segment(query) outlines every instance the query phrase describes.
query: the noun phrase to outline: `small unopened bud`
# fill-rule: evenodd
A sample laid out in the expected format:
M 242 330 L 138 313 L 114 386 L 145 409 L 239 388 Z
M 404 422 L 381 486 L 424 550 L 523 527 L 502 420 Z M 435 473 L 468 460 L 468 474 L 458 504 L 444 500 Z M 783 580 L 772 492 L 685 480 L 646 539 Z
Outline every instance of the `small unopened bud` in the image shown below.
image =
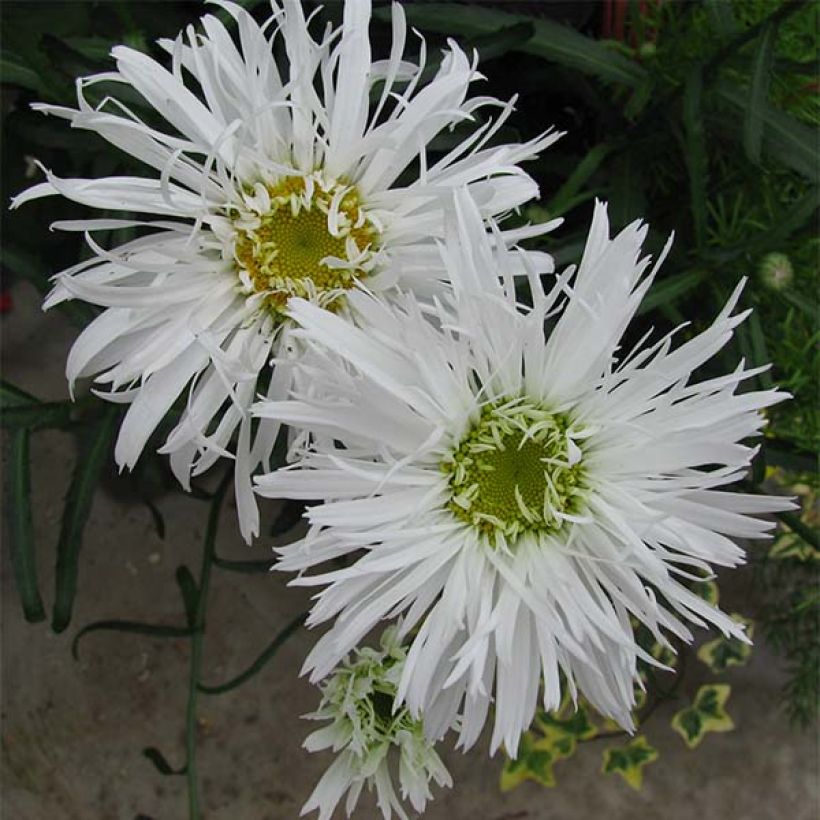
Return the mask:
M 784 254 L 777 252 L 773 252 L 764 256 L 759 265 L 758 271 L 763 284 L 773 290 L 782 290 L 787 287 L 792 283 L 794 272 L 790 259 Z

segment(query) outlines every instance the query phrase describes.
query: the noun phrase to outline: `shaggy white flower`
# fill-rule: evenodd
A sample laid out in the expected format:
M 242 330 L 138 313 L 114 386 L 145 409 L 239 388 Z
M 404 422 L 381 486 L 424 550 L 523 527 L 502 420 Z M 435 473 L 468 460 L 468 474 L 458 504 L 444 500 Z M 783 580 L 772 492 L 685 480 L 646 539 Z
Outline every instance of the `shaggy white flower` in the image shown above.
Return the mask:
M 393 809 L 402 820 L 407 820 L 407 815 L 393 787 L 391 765 L 395 767 L 397 757 L 401 796 L 418 812 L 423 812 L 427 801 L 433 798 L 428 785 L 432 779 L 440 786 L 452 786 L 451 777 L 424 731 L 422 721 L 412 717 L 406 707 L 394 708 L 394 700 L 406 659 L 406 651 L 401 644 L 395 627 L 390 627 L 382 634 L 380 650 L 363 648 L 356 651 L 355 658 L 342 663 L 322 686 L 322 698 L 318 711 L 305 717 L 315 720 L 330 720 L 331 724 L 312 733 L 303 746 L 312 752 L 331 748 L 338 756 L 320 780 L 301 812 L 319 811 L 319 820 L 328 820 L 346 791 L 346 814 L 351 816 L 364 786 L 376 789 L 378 805 L 384 817 L 390 819 Z
M 516 166 L 559 137 L 554 131 L 524 144 L 490 145 L 513 106 L 487 97 L 467 98 L 469 84 L 479 77 L 473 61 L 452 42 L 434 76 L 425 82 L 425 48 L 422 40 L 418 65 L 404 61 L 406 26 L 401 6 L 393 6 L 391 54 L 385 61 L 372 61 L 368 34 L 370 0 L 346 1 L 342 26 L 315 40 L 298 2 L 286 0 L 261 27 L 236 4 L 217 2 L 238 24 L 238 45 L 216 16 L 202 17 L 200 34 L 193 28 L 159 44 L 172 57 L 170 70 L 130 47 L 113 48 L 118 70 L 78 80 L 78 110 L 39 104 L 37 109 L 69 120 L 73 127 L 94 132 L 153 169 L 154 176 L 63 179 L 46 170 L 47 180 L 17 196 L 14 205 L 57 193 L 91 208 L 126 211 L 129 218 L 60 222 L 53 227 L 86 231 L 95 256 L 60 273 L 46 308 L 73 297 L 107 308 L 79 337 L 66 363 L 68 380 L 92 376 L 111 401 L 130 403 L 114 452 L 120 467 L 133 467 L 158 423 L 182 396 L 181 418 L 162 447 L 183 486 L 222 456 L 236 459 L 236 502 L 245 539 L 258 533 L 258 514 L 249 476 L 260 465 L 267 470 L 279 426 L 275 421 L 253 424 L 248 410 L 257 392 L 281 400 L 288 390 L 289 368 L 267 369 L 270 358 L 291 356 L 285 310 L 289 298 L 297 295 L 334 311 L 345 311 L 345 293 L 364 279 L 371 291 L 383 291 L 398 282 L 420 294 L 433 292 L 442 274 L 432 240 L 441 234 L 447 190 L 466 184 L 487 218 L 515 208 L 538 193 L 534 182 Z M 442 130 L 469 119 L 487 107 L 501 110 L 443 157 L 428 164 L 426 145 Z M 98 245 L 89 233 L 114 228 L 136 229 L 139 237 L 108 251 Z M 283 46 L 288 65 L 277 65 L 273 47 Z
M 516 306 L 509 257 L 493 255 L 478 214 L 465 196 L 455 200 L 459 221 L 443 251 L 457 297 L 430 320 L 410 296 L 398 307 L 358 292 L 351 303 L 369 329 L 357 329 L 299 299 L 290 308 L 310 346 L 293 401 L 259 404 L 257 414 L 303 426 L 310 433 L 294 466 L 257 479 L 261 494 L 325 501 L 309 510 L 310 530 L 303 540 L 279 549 L 279 569 L 301 572 L 294 584 L 322 586 L 308 623 L 336 621 L 311 652 L 304 667 L 320 680 L 377 622 L 399 617 L 410 648 L 397 695 L 435 736 L 462 711 L 460 746 L 475 742 L 494 699 L 493 752 L 502 742 L 512 756 L 534 713 L 542 682 L 544 709 L 558 708 L 563 680 L 574 698 L 579 689 L 599 711 L 630 729 L 638 659 L 659 665 L 636 644 L 629 616 L 641 621 L 663 645 L 671 648 L 667 634 L 691 641 L 687 622 L 713 625 L 743 640 L 743 628 L 688 589 L 688 582 L 718 566 L 740 564 L 744 553 L 729 537 L 760 538 L 772 525 L 750 515 L 784 508 L 784 499 L 722 491 L 743 476 L 756 449 L 740 443 L 765 424 L 759 410 L 785 398 L 778 390 L 737 392 L 739 385 L 758 372 L 739 365 L 733 373 L 697 380 L 691 375 L 726 344 L 747 312 L 734 315 L 740 286 L 711 326 L 674 348 L 673 333 L 650 345 L 645 338 L 630 352 L 619 351 L 619 342 L 656 273 L 640 250 L 648 229 L 636 221 L 610 240 L 606 207 L 598 202 L 580 267 L 560 274 L 549 293 L 531 276 L 532 309 Z M 307 577 L 302 571 L 346 555 L 352 565 Z M 479 274 L 495 270 L 504 285 Z

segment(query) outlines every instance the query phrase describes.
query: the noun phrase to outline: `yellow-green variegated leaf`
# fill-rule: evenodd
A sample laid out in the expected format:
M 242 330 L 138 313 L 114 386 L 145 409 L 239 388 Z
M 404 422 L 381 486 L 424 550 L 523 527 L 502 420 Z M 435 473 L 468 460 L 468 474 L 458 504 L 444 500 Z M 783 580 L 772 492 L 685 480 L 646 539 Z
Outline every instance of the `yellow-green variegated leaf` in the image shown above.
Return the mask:
M 695 583 L 692 588 L 692 591 L 712 606 L 717 606 L 719 599 L 719 590 L 716 581 L 712 580 L 705 580 Z
M 793 532 L 787 531 L 777 536 L 768 551 L 768 557 L 775 560 L 794 559 L 807 563 L 820 561 L 820 551 Z
M 567 715 L 563 709 L 556 713 L 549 713 L 540 709 L 536 716 L 535 724 L 546 738 L 558 741 L 565 737 L 570 737 L 577 740 L 587 740 L 597 735 L 597 729 L 591 720 L 586 706 L 579 703 L 576 709 Z
M 726 684 L 709 684 L 700 687 L 693 703 L 674 715 L 671 722 L 672 728 L 679 733 L 688 747 L 692 749 L 699 745 L 708 732 L 727 732 L 734 728 L 733 721 L 724 708 L 732 688 Z
M 734 637 L 727 637 L 722 635 L 702 645 L 697 652 L 697 657 L 715 673 L 721 673 L 731 666 L 741 666 L 747 662 L 751 654 L 752 646 Z M 732 617 L 736 622 L 746 624 L 746 634 L 750 639 L 753 634 L 754 626 L 753 621 L 733 612 Z
M 678 656 L 668 647 L 657 641 L 655 641 L 650 649 L 650 654 L 658 661 L 666 666 L 674 668 L 677 664 L 678 660 Z
M 636 790 L 641 788 L 643 780 L 643 768 L 658 758 L 658 751 L 647 742 L 645 737 L 641 735 L 624 745 L 604 750 L 603 759 L 602 773 L 616 773 L 622 776 L 629 786 Z
M 547 738 L 538 738 L 531 732 L 525 732 L 521 738 L 517 758 L 506 760 L 500 776 L 500 788 L 503 793 L 516 787 L 526 780 L 532 780 L 546 787 L 552 787 L 556 785 L 553 767 L 557 761 L 572 755 L 576 749 L 576 742 L 573 737 L 565 735 L 559 739 Z

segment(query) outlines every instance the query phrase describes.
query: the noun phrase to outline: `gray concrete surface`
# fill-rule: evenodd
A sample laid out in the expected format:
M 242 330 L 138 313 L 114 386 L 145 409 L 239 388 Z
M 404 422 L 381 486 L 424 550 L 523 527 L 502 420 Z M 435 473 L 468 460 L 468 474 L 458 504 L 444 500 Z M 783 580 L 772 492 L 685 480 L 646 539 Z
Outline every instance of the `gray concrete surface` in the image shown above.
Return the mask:
M 2 586 L 2 662 L 3 820 L 132 820 L 141 814 L 154 820 L 183 820 L 187 816 L 183 778 L 161 777 L 139 753 L 144 746 L 158 746 L 175 766 L 183 761 L 183 727 L 188 667 L 188 642 L 109 633 L 89 635 L 77 663 L 70 657 L 70 640 L 77 627 L 98 618 L 150 619 L 159 622 L 181 622 L 180 604 L 172 573 L 180 562 L 197 568 L 206 508 L 203 503 L 174 492 L 158 499 L 168 527 L 164 541 L 157 538 L 147 509 L 102 491 L 96 495 L 86 537 L 73 627 L 56 637 L 45 624 L 27 625 L 22 619 L 4 555 Z M 752 663 L 728 676 L 734 691 L 728 707 L 738 728 L 732 733 L 710 736 L 692 753 L 667 726 L 674 707 L 659 711 L 645 731 L 662 756 L 646 770 L 644 790 L 635 793 L 620 778 L 599 775 L 603 742 L 587 743 L 574 758 L 557 764 L 558 787 L 549 790 L 528 783 L 505 795 L 498 791 L 499 759 L 488 759 L 486 741 L 467 756 L 447 750 L 444 755 L 457 786 L 440 794 L 425 816 L 429 820 L 586 820 L 591 817 L 612 820 L 812 820 L 818 816 L 817 779 L 818 749 L 815 733 L 792 730 L 782 712 L 780 691 L 784 678 L 779 660 L 758 642 Z M 244 687 L 224 696 L 201 699 L 199 748 L 203 815 L 208 820 L 283 820 L 294 818 L 330 758 L 304 753 L 300 744 L 309 727 L 299 716 L 315 707 L 316 694 L 297 671 L 313 637 L 303 629 L 285 646 L 272 664 Z M 205 644 L 206 681 L 218 682 L 244 668 L 290 618 L 306 606 L 306 596 L 277 575 L 244 576 L 215 572 Z M 4 319 L 3 369 L 5 378 L 45 399 L 61 399 L 67 394 L 62 375 L 66 351 L 76 332 L 57 315 L 41 315 L 34 292 L 25 284 L 14 288 L 15 310 Z M 33 445 L 35 521 L 43 593 L 50 604 L 53 575 L 53 551 L 73 457 L 71 438 L 55 431 L 36 434 Z M 226 513 L 218 539 L 219 552 L 230 557 L 267 557 L 268 542 L 245 548 Z M 738 573 L 729 585 L 736 607 L 747 610 L 748 574 Z M 355 818 L 378 818 L 371 799 L 363 798 Z M 684 690 L 689 693 L 710 676 L 704 667 Z M 273 504 L 264 511 L 270 521 Z

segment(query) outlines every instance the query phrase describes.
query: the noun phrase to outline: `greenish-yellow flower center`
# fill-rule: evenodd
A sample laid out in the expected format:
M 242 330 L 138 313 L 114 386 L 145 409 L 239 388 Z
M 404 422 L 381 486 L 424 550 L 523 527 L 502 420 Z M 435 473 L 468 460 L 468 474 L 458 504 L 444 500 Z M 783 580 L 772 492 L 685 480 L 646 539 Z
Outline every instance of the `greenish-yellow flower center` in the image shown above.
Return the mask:
M 363 207 L 356 188 L 337 181 L 327 182 L 318 173 L 307 177 L 288 177 L 275 184 L 255 189 L 250 212 L 235 220 L 234 254 L 241 281 L 247 291 L 262 295 L 263 304 L 274 313 L 282 315 L 290 297 L 296 296 L 309 299 L 329 309 L 338 309 L 347 290 L 358 280 L 371 272 L 380 237 L 379 231 Z
M 494 544 L 500 534 L 510 543 L 526 532 L 557 533 L 580 510 L 584 492 L 584 469 L 581 449 L 571 438 L 571 420 L 564 415 L 552 413 L 538 403 L 525 398 L 490 403 L 483 408 L 479 419 L 442 462 L 442 468 L 449 476 L 450 499 L 447 506 L 455 516 L 478 529 Z

